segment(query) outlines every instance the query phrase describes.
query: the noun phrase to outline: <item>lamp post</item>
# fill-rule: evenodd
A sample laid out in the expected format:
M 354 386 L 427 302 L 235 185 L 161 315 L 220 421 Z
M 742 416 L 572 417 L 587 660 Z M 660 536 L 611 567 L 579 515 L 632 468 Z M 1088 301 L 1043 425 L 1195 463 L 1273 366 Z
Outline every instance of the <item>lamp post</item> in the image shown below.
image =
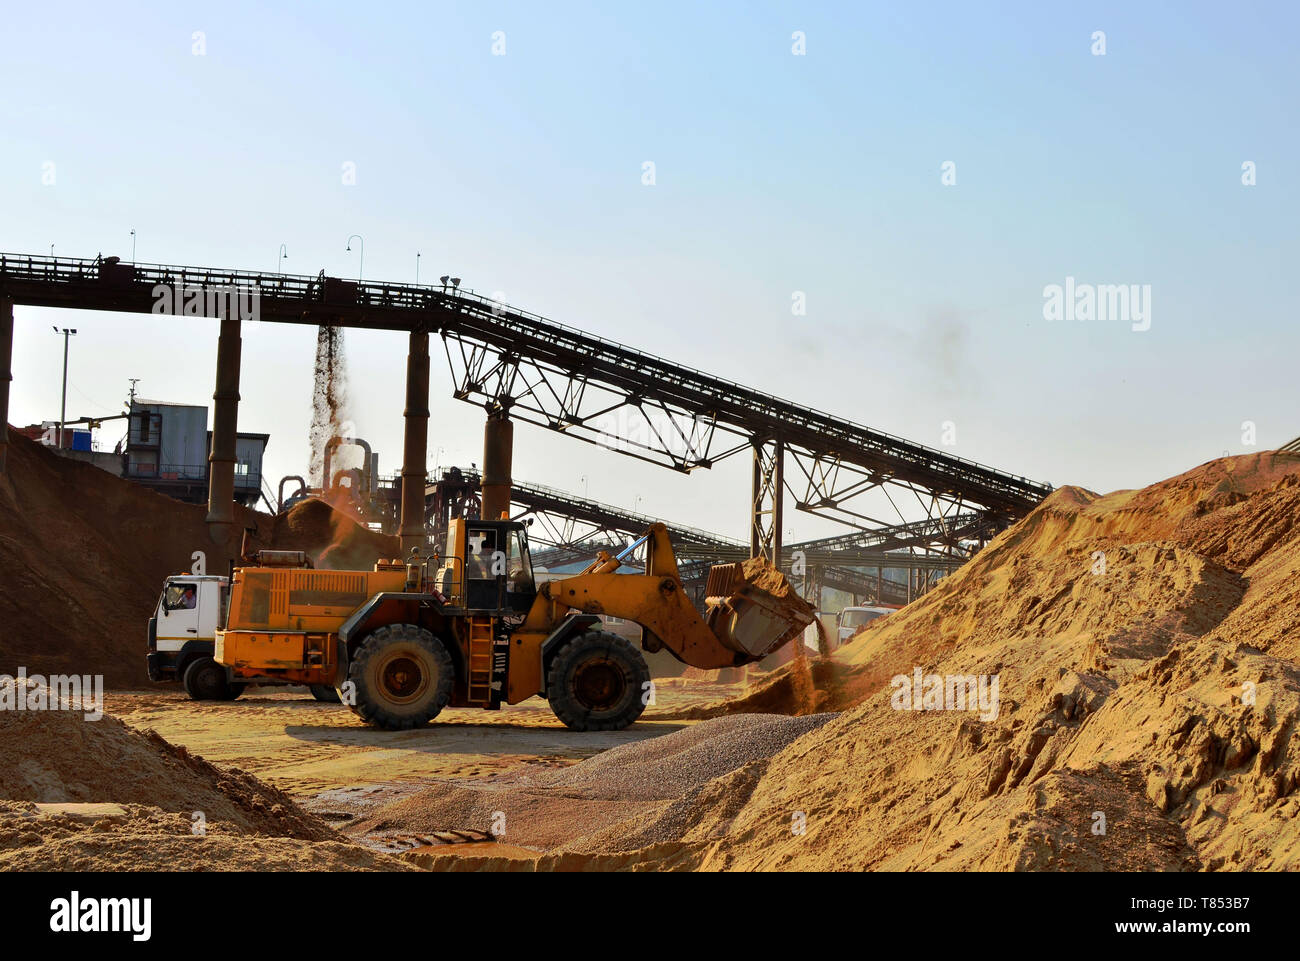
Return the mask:
M 280 247 L 277 268 L 277 273 L 283 274 L 282 266 L 284 259 L 287 259 L 287 249 L 286 244 L 282 243 Z
M 132 239 L 132 254 L 131 263 L 134 264 L 136 260 L 136 231 L 133 227 L 130 232 Z
M 419 284 L 419 272 L 421 252 L 417 251 L 416 260 L 415 283 L 417 287 Z
M 71 335 L 76 335 L 76 329 L 65 328 L 61 330 L 56 326 L 53 328 L 56 334 L 62 334 L 65 341 L 63 359 L 63 374 L 59 428 L 57 446 L 61 449 L 64 443 L 64 425 L 66 421 L 66 400 L 69 340 Z
M 350 252 L 351 248 L 350 243 L 353 238 L 359 241 L 360 248 L 359 252 L 360 256 L 359 263 L 358 282 L 360 283 L 363 275 L 364 257 L 364 239 L 359 235 L 354 234 L 349 236 L 346 249 Z

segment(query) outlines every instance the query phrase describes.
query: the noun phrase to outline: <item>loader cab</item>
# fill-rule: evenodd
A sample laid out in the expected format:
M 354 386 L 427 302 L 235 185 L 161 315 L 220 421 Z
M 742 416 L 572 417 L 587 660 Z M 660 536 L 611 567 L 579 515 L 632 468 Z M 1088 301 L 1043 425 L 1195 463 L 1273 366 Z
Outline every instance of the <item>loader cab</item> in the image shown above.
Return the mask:
M 537 593 L 525 526 L 519 522 L 454 519 L 449 523 L 444 559 L 438 575 L 439 589 L 450 598 L 453 604 L 474 611 L 490 611 L 497 614 L 525 614 L 531 607 Z

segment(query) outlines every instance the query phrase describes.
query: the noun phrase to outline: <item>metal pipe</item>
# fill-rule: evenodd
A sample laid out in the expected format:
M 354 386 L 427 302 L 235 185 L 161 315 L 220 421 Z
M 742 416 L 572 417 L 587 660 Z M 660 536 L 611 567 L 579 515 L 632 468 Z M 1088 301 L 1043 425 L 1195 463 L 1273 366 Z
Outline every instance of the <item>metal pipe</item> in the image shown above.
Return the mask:
M 229 540 L 234 524 L 234 475 L 237 458 L 237 431 L 241 352 L 242 347 L 240 321 L 238 317 L 226 317 L 221 320 L 218 344 L 212 439 L 209 460 L 209 512 L 206 518 L 213 543 L 224 544 Z
M 299 490 L 293 496 L 307 491 L 308 486 L 304 478 L 298 475 L 289 475 L 282 478 L 279 483 L 277 492 L 278 502 L 275 509 L 278 513 L 282 509 L 285 501 L 284 488 L 286 483 L 292 481 L 298 481 L 299 485 Z
M 427 332 L 413 330 L 409 340 L 402 477 L 400 526 L 399 535 L 402 556 L 407 557 L 413 547 L 422 549 L 427 545 L 424 513 L 427 478 L 426 462 L 427 458 L 429 407 L 429 336 Z
M 338 447 L 348 445 L 361 447 L 364 452 L 363 464 L 361 471 L 363 475 L 371 469 L 372 452 L 370 446 L 364 439 L 356 438 L 345 438 L 338 436 L 333 436 L 326 444 L 323 457 L 323 487 L 326 492 L 334 486 L 331 468 L 333 456 Z M 369 488 L 374 487 L 373 482 Z
M 484 444 L 484 462 L 481 485 L 482 495 L 481 517 L 486 520 L 498 520 L 504 515 L 508 517 L 511 504 L 512 482 L 511 474 L 512 466 L 513 424 L 503 412 L 496 412 L 489 415 L 485 425 Z
M 65 445 L 66 405 L 67 379 L 69 346 L 71 330 L 63 329 L 64 340 L 62 382 L 60 417 L 57 447 L 62 450 Z
M 6 459 L 8 443 L 8 413 L 10 386 L 12 379 L 11 367 L 13 323 L 13 301 L 7 298 L 0 299 L 0 474 L 5 472 Z

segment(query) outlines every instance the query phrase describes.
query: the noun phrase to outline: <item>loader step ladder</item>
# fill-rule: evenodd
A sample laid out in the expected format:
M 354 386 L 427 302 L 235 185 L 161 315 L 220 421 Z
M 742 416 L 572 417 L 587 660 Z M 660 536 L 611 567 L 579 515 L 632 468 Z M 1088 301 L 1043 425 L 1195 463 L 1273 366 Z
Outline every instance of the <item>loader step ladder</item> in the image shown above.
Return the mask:
M 304 667 L 310 669 L 324 669 L 327 663 L 327 643 L 329 639 L 328 635 L 316 634 L 308 634 L 305 639 L 304 654 Z
M 469 619 L 468 684 L 468 700 L 474 704 L 485 704 L 491 700 L 493 673 L 494 617 L 471 615 Z

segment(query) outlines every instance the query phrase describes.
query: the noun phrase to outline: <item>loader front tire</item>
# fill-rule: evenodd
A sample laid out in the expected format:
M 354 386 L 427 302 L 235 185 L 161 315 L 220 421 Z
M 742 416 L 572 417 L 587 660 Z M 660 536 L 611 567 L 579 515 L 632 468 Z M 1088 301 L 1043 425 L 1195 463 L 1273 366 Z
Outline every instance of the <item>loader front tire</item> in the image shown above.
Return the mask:
M 320 702 L 337 704 L 341 702 L 341 698 L 336 688 L 329 685 L 317 684 L 308 686 L 311 694 L 316 701 Z
M 625 638 L 598 631 L 588 631 L 566 642 L 552 659 L 547 675 L 547 697 L 554 714 L 571 729 L 579 731 L 620 730 L 629 726 L 639 718 L 645 707 L 644 693 L 650 680 L 650 672 L 642 655 Z
M 392 730 L 401 730 L 422 726 L 437 716 L 450 699 L 456 670 L 450 655 L 443 644 L 429 631 L 412 624 L 397 624 L 379 628 L 361 643 L 348 665 L 348 679 L 354 683 L 355 695 L 351 710 L 370 725 Z

